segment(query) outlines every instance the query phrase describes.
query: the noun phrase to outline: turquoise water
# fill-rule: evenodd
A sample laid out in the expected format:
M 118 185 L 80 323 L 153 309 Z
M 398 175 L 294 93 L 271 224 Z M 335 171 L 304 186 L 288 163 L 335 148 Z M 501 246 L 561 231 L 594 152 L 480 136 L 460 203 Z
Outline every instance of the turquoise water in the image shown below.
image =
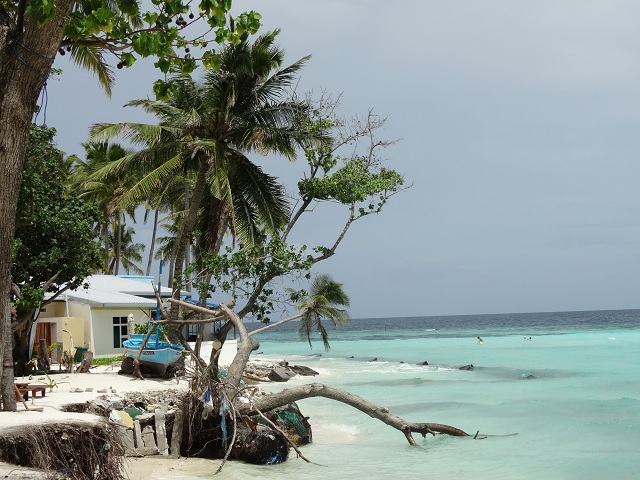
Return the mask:
M 327 399 L 315 398 L 302 401 L 298 404 L 313 426 L 313 444 L 303 447 L 303 453 L 313 464 L 295 458 L 293 450 L 289 461 L 281 465 L 262 467 L 234 463 L 225 467 L 226 478 L 367 479 L 409 478 L 497 479 L 617 479 L 640 478 L 640 311 L 549 314 L 363 320 L 355 322 L 348 330 L 332 331 L 332 349 L 326 353 L 319 342 L 312 349 L 298 338 L 293 325 L 284 331 L 263 335 L 257 359 L 286 360 L 293 364 L 305 365 L 320 372 L 320 377 L 295 377 L 286 386 L 315 381 L 342 388 L 384 406 L 409 421 L 446 423 L 474 434 L 489 435 L 482 440 L 444 436 L 422 438 L 416 434 L 417 447 L 410 447 L 401 433 L 352 408 Z M 458 367 L 472 363 L 476 369 L 465 372 Z M 277 391 L 284 386 L 272 384 L 266 388 Z M 479 334 L 485 340 L 481 346 L 476 339 Z M 416 365 L 428 360 L 429 366 Z

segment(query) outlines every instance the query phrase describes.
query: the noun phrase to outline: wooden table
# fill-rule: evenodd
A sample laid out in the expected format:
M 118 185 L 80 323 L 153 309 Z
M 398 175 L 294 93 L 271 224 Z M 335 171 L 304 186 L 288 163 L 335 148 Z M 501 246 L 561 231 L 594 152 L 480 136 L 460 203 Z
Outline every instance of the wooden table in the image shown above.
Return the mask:
M 35 399 L 37 392 L 41 392 L 41 397 L 44 397 L 46 394 L 46 389 L 49 388 L 45 385 L 38 385 L 34 384 L 32 385 L 28 383 L 22 382 L 14 382 L 18 390 L 20 395 L 21 394 L 25 401 L 29 399 L 29 393 L 30 391 Z M 17 397 L 16 400 L 20 400 Z

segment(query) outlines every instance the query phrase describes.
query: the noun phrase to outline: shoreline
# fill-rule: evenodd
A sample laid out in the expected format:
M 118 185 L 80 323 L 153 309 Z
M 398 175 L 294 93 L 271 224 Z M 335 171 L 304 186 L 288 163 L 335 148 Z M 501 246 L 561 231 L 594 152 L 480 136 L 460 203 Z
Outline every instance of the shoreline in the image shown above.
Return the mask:
M 35 397 L 31 391 L 27 402 L 17 401 L 17 412 L 0 412 L 0 432 L 9 437 L 13 435 L 22 436 L 22 431 L 27 432 L 29 428 L 45 424 L 84 424 L 96 426 L 105 419 L 101 416 L 88 413 L 78 413 L 77 407 L 90 403 L 121 403 L 124 397 L 134 394 L 153 400 L 156 395 L 175 391 L 188 392 L 190 382 L 186 377 L 171 379 L 154 378 L 136 379 L 129 375 L 120 375 L 117 368 L 110 366 L 95 366 L 87 373 L 63 373 L 49 376 L 56 384 L 50 384 L 47 376 L 19 377 L 14 379 L 16 383 L 45 386 L 44 397 L 40 391 Z M 142 452 L 143 448 L 140 452 L 130 451 L 123 459 L 123 475 L 127 478 L 139 480 L 186 479 L 210 478 L 220 465 L 222 460 L 165 455 L 159 453 Z M 0 462 L 0 478 L 31 479 L 52 479 L 52 472 Z M 275 366 L 269 362 L 257 361 L 251 363 L 254 372 L 268 365 Z M 255 384 L 270 383 L 267 377 L 255 376 L 250 383 Z

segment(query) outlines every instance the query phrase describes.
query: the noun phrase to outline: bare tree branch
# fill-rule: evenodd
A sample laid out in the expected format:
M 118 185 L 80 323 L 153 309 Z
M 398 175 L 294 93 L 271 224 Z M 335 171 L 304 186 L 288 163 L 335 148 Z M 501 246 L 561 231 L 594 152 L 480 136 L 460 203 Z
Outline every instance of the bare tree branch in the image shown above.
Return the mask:
M 250 415 L 259 414 L 259 411 L 268 411 L 280 406 L 303 399 L 313 397 L 324 397 L 347 404 L 388 425 L 402 432 L 411 446 L 416 444 L 410 433 L 418 433 L 424 436 L 428 434 L 434 435 L 439 433 L 455 436 L 470 436 L 465 432 L 455 427 L 436 423 L 417 423 L 409 422 L 393 414 L 385 407 L 381 407 L 358 396 L 348 392 L 318 383 L 312 383 L 254 399 L 252 405 L 243 405 L 238 408 L 239 412 L 244 415 Z

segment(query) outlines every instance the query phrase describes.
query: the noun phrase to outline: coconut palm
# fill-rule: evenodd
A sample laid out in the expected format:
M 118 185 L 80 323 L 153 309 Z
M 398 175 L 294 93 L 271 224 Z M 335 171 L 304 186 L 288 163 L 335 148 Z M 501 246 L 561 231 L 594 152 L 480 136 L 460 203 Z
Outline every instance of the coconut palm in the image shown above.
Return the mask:
M 104 178 L 96 179 L 94 174 L 114 161 L 129 154 L 121 145 L 104 142 L 90 142 L 83 144 L 86 154 L 86 161 L 77 160 L 71 183 L 74 189 L 79 190 L 81 197 L 96 205 L 102 213 L 103 219 L 99 226 L 102 243 L 103 268 L 105 272 L 110 270 L 114 275 L 119 272 L 120 258 L 121 238 L 115 235 L 114 231 L 122 231 L 126 222 L 127 215 L 135 222 L 135 209 L 136 205 L 132 204 L 123 207 L 119 204 L 119 200 L 134 183 L 135 176 L 130 173 L 125 175 L 120 172 L 113 172 Z M 112 270 L 108 264 L 111 258 L 115 258 L 115 264 Z M 109 235 L 114 235 L 116 242 L 110 244 Z M 112 246 L 115 253 L 109 253 Z
M 344 325 L 350 322 L 350 317 L 348 311 L 339 307 L 347 307 L 351 304 L 349 298 L 342 288 L 343 284 L 336 282 L 328 275 L 323 274 L 315 276 L 310 286 L 308 299 L 298 305 L 297 310 L 303 313 L 300 320 L 299 331 L 301 338 L 307 340 L 311 346 L 311 336 L 313 331 L 319 332 L 326 350 L 330 349 L 328 334 L 322 320 L 330 320 L 334 326 Z
M 172 278 L 181 279 L 187 241 L 193 232 L 206 192 L 212 196 L 207 215 L 213 223 L 208 226 L 209 244 L 216 249 L 229 226 L 241 242 L 251 243 L 256 240 L 256 232 L 262 228 L 275 233 L 285 225 L 289 212 L 284 190 L 275 177 L 268 175 L 246 156 L 251 153 L 278 153 L 290 159 L 295 157 L 299 113 L 305 108 L 302 102 L 287 101 L 286 95 L 306 57 L 285 68 L 281 68 L 284 54 L 274 43 L 278 30 L 260 36 L 252 45 L 245 38 L 240 44 L 227 46 L 221 54 L 222 62 L 220 69 L 206 74 L 201 86 L 188 77 L 174 79 L 173 97 L 167 101 L 141 100 L 132 101 L 127 105 L 141 107 L 159 118 L 159 125 L 123 123 L 95 125 L 92 130 L 93 138 L 101 141 L 117 136 L 125 137 L 144 148 L 111 164 L 100 173 L 105 176 L 114 171 L 125 171 L 133 165 L 144 167 L 146 174 L 121 198 L 121 206 L 134 204 L 172 180 L 173 176 L 196 172 L 188 212 L 185 217 L 173 251 L 174 265 Z M 177 306 L 172 305 L 171 318 L 177 318 Z
M 171 182 L 167 183 L 164 188 L 153 194 L 145 206 L 146 210 L 144 220 L 146 222 L 151 210 L 154 210 L 153 219 L 153 227 L 148 256 L 146 275 L 150 275 L 152 260 L 161 258 L 169 263 L 171 256 L 171 249 L 168 255 L 156 251 L 158 228 L 173 225 L 178 225 L 188 205 L 189 201 L 190 191 L 193 183 L 192 178 L 178 175 L 172 178 Z M 173 223 L 168 225 L 162 225 L 168 220 L 173 219 Z M 161 213 L 167 215 L 161 219 L 160 215 Z
M 142 270 L 137 264 L 142 261 L 142 253 L 145 247 L 144 243 L 134 243 L 133 238 L 135 231 L 132 227 L 127 227 L 114 225 L 109 234 L 109 240 L 111 247 L 112 256 L 109 262 L 107 274 L 118 274 L 115 270 L 116 266 L 120 265 L 127 275 L 133 273 L 139 275 L 144 274 Z M 114 248 L 115 245 L 119 245 L 118 249 Z M 117 250 L 119 253 L 117 257 L 115 253 Z

